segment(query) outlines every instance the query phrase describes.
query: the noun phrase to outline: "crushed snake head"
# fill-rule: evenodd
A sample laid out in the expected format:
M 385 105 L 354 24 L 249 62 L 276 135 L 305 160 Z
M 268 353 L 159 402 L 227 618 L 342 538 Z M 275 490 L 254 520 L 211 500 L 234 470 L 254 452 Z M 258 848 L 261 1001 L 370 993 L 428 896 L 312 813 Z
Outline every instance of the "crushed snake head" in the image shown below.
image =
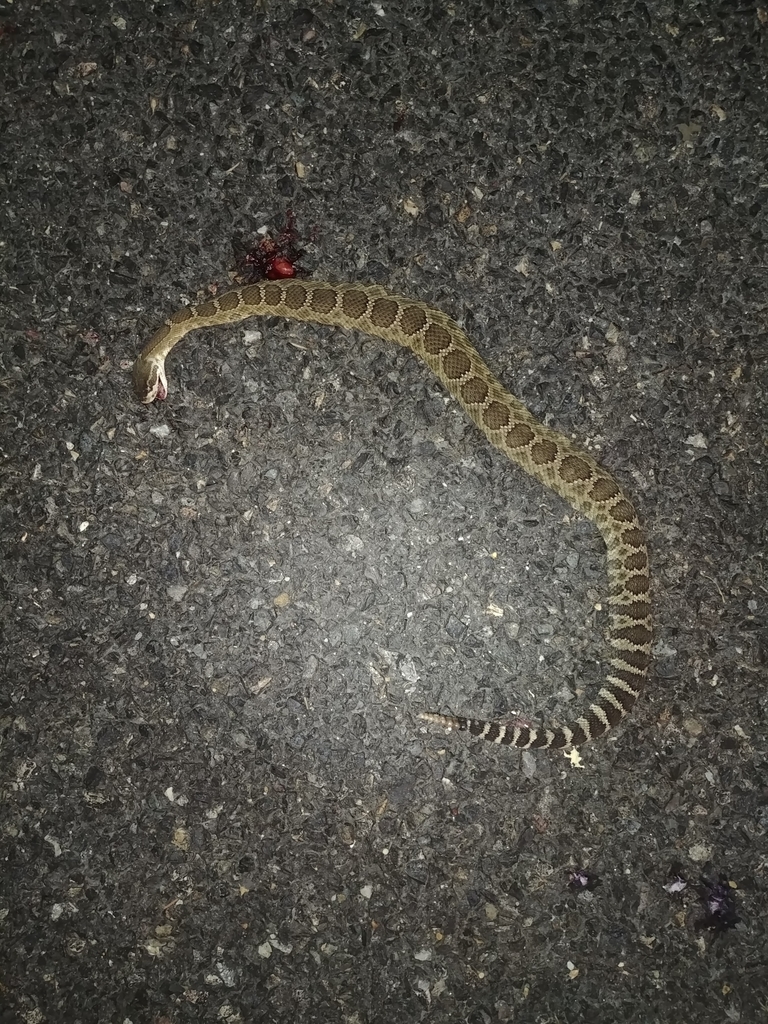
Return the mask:
M 164 358 L 150 357 L 143 365 L 138 361 L 134 364 L 132 376 L 134 394 L 139 401 L 144 404 L 150 404 L 156 400 L 164 401 L 168 394 L 167 380 L 164 367 Z

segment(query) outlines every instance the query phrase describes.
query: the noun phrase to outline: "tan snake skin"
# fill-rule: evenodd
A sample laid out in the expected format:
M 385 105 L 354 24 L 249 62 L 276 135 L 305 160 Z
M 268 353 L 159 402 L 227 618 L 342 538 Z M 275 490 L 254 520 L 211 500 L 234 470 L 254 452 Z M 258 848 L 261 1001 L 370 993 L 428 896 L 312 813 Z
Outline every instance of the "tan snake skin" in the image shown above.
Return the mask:
M 519 400 L 507 392 L 489 370 L 462 329 L 444 313 L 421 302 L 391 294 L 381 286 L 297 281 L 262 282 L 234 289 L 200 305 L 180 309 L 157 330 L 136 361 L 132 375 L 137 398 L 147 404 L 168 394 L 163 361 L 174 345 L 192 330 L 266 315 L 355 329 L 409 348 L 428 365 L 496 448 L 590 519 L 600 530 L 607 548 L 610 616 L 606 639 L 611 649 L 610 668 L 595 701 L 569 726 L 508 725 L 430 713 L 419 716 L 426 721 L 468 732 L 495 743 L 522 748 L 556 748 L 579 745 L 604 734 L 632 709 L 646 681 L 652 640 L 649 569 L 644 535 L 630 501 L 615 480 L 589 456 L 575 447 L 567 438 L 538 422 Z

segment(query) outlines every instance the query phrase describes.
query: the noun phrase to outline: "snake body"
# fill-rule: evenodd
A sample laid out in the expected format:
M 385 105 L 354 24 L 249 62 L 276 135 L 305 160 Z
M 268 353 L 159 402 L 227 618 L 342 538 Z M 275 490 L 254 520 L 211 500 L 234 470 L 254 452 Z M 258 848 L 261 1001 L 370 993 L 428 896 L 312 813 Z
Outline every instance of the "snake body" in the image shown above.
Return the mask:
M 650 662 L 652 634 L 648 558 L 644 535 L 630 500 L 609 473 L 559 433 L 538 422 L 519 400 L 507 392 L 487 367 L 463 330 L 443 312 L 417 300 L 396 296 L 379 285 L 292 281 L 267 281 L 236 288 L 202 304 L 179 309 L 154 334 L 134 364 L 133 379 L 137 399 L 147 404 L 168 394 L 164 362 L 170 351 L 190 330 L 236 322 L 255 316 L 272 316 L 354 329 L 407 347 L 429 366 L 491 443 L 526 472 L 557 493 L 598 527 L 606 543 L 610 594 L 607 642 L 611 650 L 608 671 L 596 698 L 571 725 L 534 727 L 526 724 L 507 725 L 475 719 L 428 713 L 419 717 L 450 729 L 464 730 L 492 742 L 520 748 L 557 748 L 580 745 L 609 731 L 632 709 L 645 683 Z

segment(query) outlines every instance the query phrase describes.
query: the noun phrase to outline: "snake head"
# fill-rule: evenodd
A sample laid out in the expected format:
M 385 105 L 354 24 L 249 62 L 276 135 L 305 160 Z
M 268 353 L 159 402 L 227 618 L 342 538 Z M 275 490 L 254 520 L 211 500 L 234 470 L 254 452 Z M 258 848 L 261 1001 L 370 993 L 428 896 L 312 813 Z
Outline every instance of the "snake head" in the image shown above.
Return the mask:
M 164 361 L 153 358 L 145 360 L 139 357 L 134 365 L 133 372 L 133 388 L 137 399 L 144 404 L 149 404 L 156 400 L 165 400 L 168 390 L 164 366 Z

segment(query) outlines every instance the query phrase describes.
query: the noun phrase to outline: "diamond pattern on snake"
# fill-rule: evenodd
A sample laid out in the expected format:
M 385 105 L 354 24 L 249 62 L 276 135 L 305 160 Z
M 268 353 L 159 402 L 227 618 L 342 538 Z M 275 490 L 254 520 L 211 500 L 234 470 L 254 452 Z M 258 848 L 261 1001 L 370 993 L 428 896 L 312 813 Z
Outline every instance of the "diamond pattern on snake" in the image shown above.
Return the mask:
M 136 361 L 132 374 L 136 396 L 143 404 L 166 398 L 168 389 L 164 359 L 188 332 L 211 326 L 236 323 L 254 316 L 273 316 L 352 329 L 404 346 L 427 364 L 493 446 L 531 476 L 562 497 L 597 526 L 606 544 L 609 585 L 609 621 L 606 638 L 610 653 L 605 679 L 594 700 L 569 725 L 512 725 L 428 712 L 418 717 L 449 729 L 464 730 L 491 742 L 525 749 L 575 747 L 603 735 L 630 713 L 646 682 L 650 662 L 652 633 L 649 566 L 644 534 L 630 499 L 611 475 L 565 436 L 539 422 L 518 399 L 507 391 L 487 366 L 462 328 L 444 313 L 423 302 L 396 295 L 377 285 L 292 280 L 256 283 L 234 289 L 204 303 L 178 310 L 156 331 Z

